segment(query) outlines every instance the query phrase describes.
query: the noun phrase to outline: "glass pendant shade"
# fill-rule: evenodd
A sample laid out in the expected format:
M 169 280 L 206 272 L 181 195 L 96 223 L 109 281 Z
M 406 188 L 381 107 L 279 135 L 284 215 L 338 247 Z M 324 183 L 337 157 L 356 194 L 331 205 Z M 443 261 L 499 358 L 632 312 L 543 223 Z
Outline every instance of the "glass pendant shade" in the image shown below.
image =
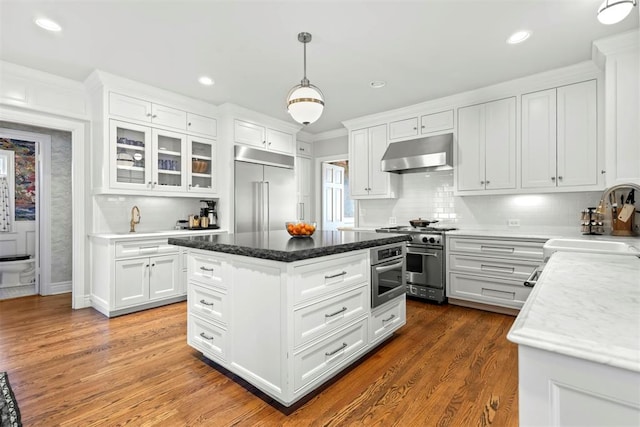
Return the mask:
M 288 111 L 294 120 L 299 123 L 306 125 L 310 124 L 318 120 L 322 114 L 324 107 L 324 99 L 320 89 L 310 84 L 308 86 L 300 85 L 295 86 L 289 93 L 287 97 L 287 105 Z
M 635 5 L 635 0 L 605 0 L 598 10 L 598 20 L 602 23 L 608 25 L 618 23 L 628 16 Z

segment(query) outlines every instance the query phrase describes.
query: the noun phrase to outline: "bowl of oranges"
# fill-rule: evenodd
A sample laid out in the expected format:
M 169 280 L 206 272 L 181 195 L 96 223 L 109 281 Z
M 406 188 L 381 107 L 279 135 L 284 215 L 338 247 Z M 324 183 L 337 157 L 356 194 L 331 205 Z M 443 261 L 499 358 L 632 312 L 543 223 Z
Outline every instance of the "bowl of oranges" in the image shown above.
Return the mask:
M 310 222 L 298 221 L 296 222 L 286 222 L 285 225 L 287 232 L 293 237 L 311 237 L 316 229 L 316 222 Z

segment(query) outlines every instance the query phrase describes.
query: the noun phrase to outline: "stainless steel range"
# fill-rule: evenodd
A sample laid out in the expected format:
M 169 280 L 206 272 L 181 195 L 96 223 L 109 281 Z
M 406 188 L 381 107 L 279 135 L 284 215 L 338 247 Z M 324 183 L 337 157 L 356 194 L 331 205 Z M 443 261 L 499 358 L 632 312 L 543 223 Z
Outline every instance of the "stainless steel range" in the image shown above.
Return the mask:
M 452 227 L 414 227 L 388 227 L 376 229 L 376 232 L 383 232 L 403 234 L 408 234 L 411 239 L 407 244 L 406 259 L 406 269 L 405 282 L 407 295 L 440 303 L 446 302 L 445 288 L 446 280 L 445 257 L 445 232 L 457 229 Z

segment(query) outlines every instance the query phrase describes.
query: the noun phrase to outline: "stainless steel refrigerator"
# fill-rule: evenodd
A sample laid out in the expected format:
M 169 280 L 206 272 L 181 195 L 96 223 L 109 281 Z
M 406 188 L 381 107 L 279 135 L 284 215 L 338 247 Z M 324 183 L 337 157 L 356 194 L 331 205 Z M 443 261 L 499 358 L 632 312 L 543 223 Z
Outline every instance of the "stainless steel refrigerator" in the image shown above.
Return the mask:
M 235 176 L 235 232 L 262 232 L 284 230 L 286 221 L 296 221 L 296 184 L 294 168 L 295 157 L 242 146 L 235 146 L 235 160 L 234 164 Z

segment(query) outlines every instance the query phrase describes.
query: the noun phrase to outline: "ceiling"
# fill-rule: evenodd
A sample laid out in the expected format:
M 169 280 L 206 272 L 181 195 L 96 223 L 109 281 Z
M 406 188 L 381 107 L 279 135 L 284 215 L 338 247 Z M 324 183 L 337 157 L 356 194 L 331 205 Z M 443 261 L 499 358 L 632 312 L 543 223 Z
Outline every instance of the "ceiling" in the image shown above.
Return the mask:
M 307 78 L 324 92 L 327 104 L 323 116 L 305 129 L 312 134 L 342 128 L 341 121 L 434 99 L 590 59 L 591 41 L 639 27 L 638 11 L 634 10 L 623 22 L 610 26 L 601 25 L 595 17 L 601 0 L 510 0 L 506 1 L 456 0 L 370 1 L 346 0 L 335 1 L 151 0 L 0 0 L 0 59 L 81 81 L 95 68 L 219 105 L 230 102 L 291 122 L 285 107 L 286 94 L 303 76 L 303 45 L 296 39 L 300 31 L 310 32 L 314 38 L 307 46 Z M 58 33 L 46 32 L 32 23 L 41 14 L 57 21 L 64 29 Z M 519 45 L 508 45 L 505 41 L 510 34 L 523 28 L 532 31 L 530 39 Z M 196 81 L 203 74 L 215 79 L 215 85 L 206 88 Z M 373 89 L 368 84 L 373 80 L 385 80 L 385 88 Z

